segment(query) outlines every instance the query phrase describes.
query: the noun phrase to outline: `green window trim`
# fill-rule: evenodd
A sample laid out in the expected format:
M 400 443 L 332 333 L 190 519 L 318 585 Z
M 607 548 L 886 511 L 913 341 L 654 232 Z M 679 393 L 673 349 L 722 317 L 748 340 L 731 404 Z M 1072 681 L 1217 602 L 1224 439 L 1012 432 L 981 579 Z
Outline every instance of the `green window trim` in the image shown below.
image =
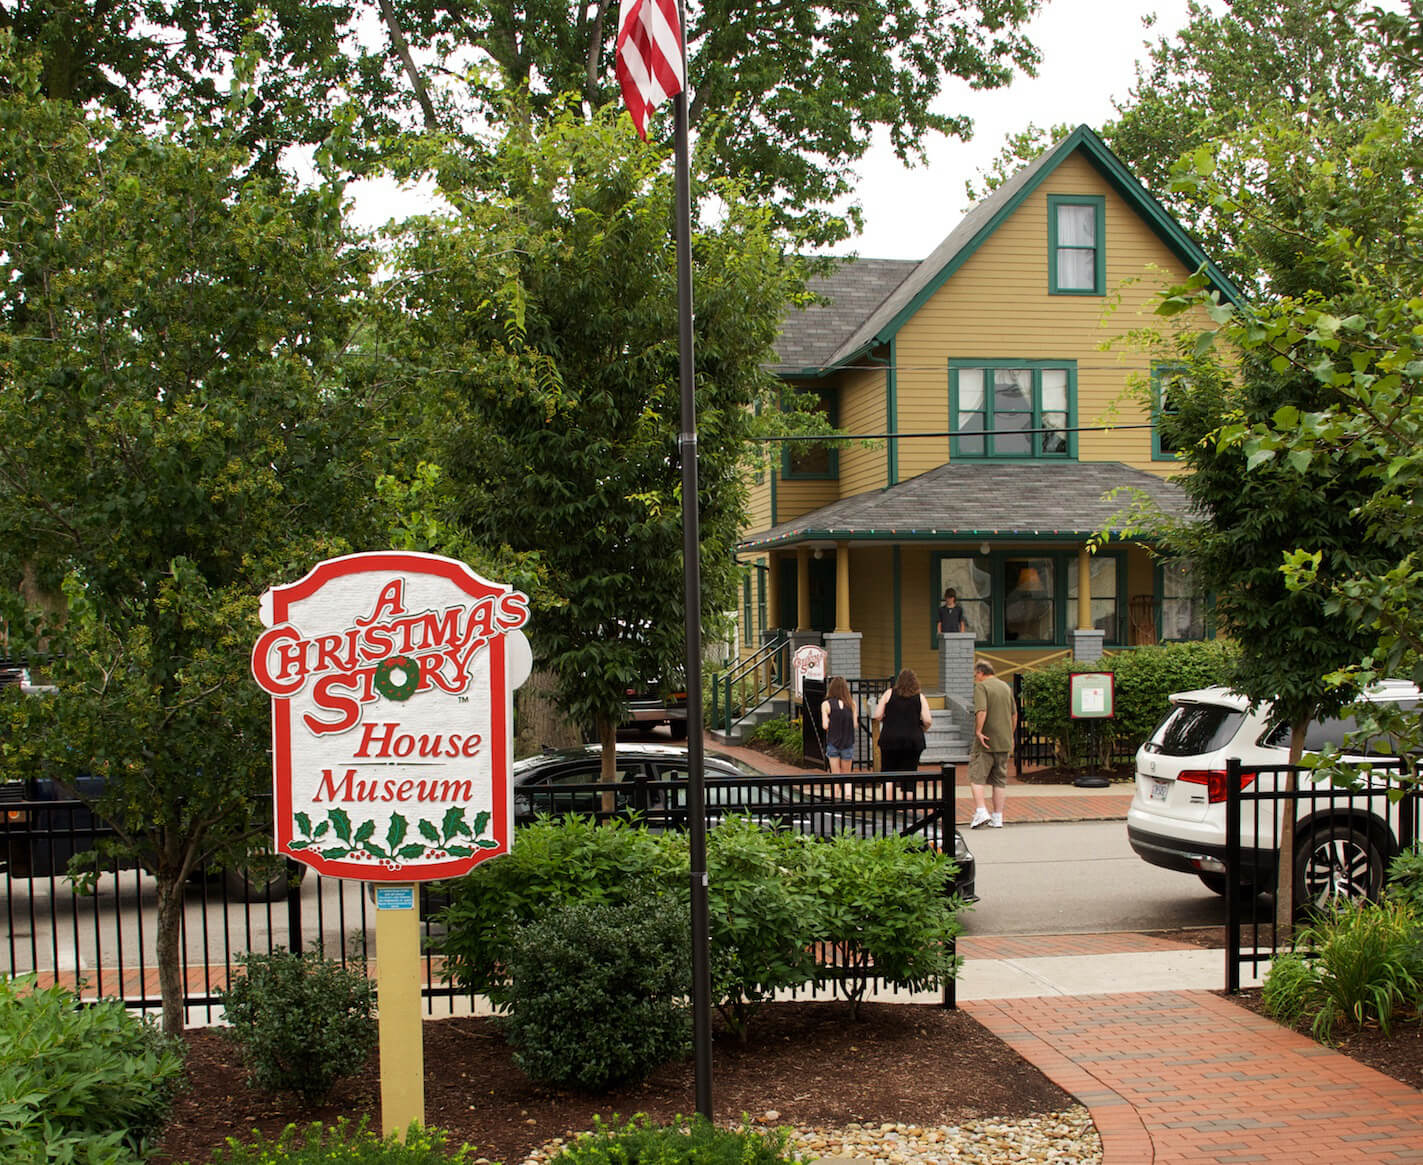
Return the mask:
M 1157 361 L 1152 364 L 1150 376 L 1151 390 L 1152 455 L 1153 461 L 1175 461 L 1180 456 L 1176 450 L 1163 447 L 1160 425 L 1163 412 L 1175 411 L 1170 406 L 1164 389 L 1169 380 L 1184 373 L 1187 369 L 1187 365 L 1170 361 Z
M 1071 646 L 1071 632 L 1077 629 L 1077 600 L 1073 592 L 1077 569 L 1077 551 L 1070 549 L 1036 549 L 1026 546 L 992 550 L 986 559 L 990 581 L 989 595 L 986 601 L 970 597 L 969 602 L 975 604 L 969 621 L 974 625 L 976 648 L 1030 648 Z M 1050 640 L 1006 640 L 1004 604 L 1008 593 L 1005 563 L 1025 559 L 1049 559 L 1052 563 L 1055 638 Z M 1117 637 L 1105 639 L 1104 646 L 1123 647 L 1128 643 L 1129 627 L 1127 591 L 1128 581 L 1128 561 L 1125 551 L 1105 551 L 1093 557 L 1114 563 Z M 932 650 L 938 651 L 937 613 L 942 596 L 942 561 L 954 559 L 985 559 L 972 548 L 935 551 L 930 555 L 929 592 L 929 645 Z M 987 607 L 987 620 L 979 620 L 975 613 Z M 976 625 L 984 621 L 989 625 L 985 629 Z
M 1049 293 L 1055 295 L 1104 296 L 1106 292 L 1105 234 L 1105 195 L 1051 195 L 1047 196 L 1048 212 L 1048 259 Z M 1060 210 L 1086 207 L 1093 211 L 1093 237 L 1091 244 L 1063 241 L 1060 228 Z M 1059 260 L 1065 252 L 1091 253 L 1093 277 L 1091 286 L 1062 286 L 1059 282 Z
M 1077 364 L 1075 360 L 1028 360 L 993 358 L 953 358 L 948 361 L 950 409 L 950 458 L 982 460 L 1076 460 L 1078 455 L 1076 427 L 1077 391 Z M 999 370 L 1027 371 L 1031 376 L 1031 411 L 1002 409 L 990 388 L 988 374 Z M 1014 438 L 1015 430 L 998 431 L 997 417 L 1001 415 L 1028 416 L 1027 428 L 1033 430 L 1027 451 L 997 452 L 999 440 Z M 1043 390 L 1044 375 L 1048 371 L 1065 373 L 1066 410 L 1044 410 Z M 960 385 L 962 375 L 967 369 L 983 372 L 983 401 L 980 409 L 963 409 Z M 1063 422 L 1063 448 L 1059 451 L 1045 451 L 1044 413 L 1060 414 Z M 981 415 L 981 432 L 960 433 L 965 418 Z
M 1154 589 L 1157 643 L 1211 640 L 1217 638 L 1214 620 L 1215 597 L 1211 592 L 1199 593 L 1188 596 L 1166 596 L 1166 573 L 1169 563 L 1157 562 L 1154 568 Z M 1168 602 L 1185 602 L 1200 603 L 1201 635 L 1167 635 L 1168 625 L 1166 606 Z
M 742 632 L 742 646 L 751 647 L 755 645 L 755 630 L 753 620 L 751 571 L 747 570 L 743 575 L 742 591 L 743 607 Z

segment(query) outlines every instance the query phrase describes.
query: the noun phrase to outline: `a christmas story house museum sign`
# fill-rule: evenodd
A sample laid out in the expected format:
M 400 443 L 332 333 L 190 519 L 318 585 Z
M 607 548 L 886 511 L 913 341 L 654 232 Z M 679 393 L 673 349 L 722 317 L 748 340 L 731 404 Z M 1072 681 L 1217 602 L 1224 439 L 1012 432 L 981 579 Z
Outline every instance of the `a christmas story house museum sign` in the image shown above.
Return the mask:
M 528 617 L 527 597 L 507 586 L 487 581 L 459 561 L 418 553 L 375 552 L 324 561 L 295 583 L 273 587 L 262 596 L 263 633 L 253 649 L 252 670 L 259 685 L 273 697 L 274 821 L 277 849 L 325 874 L 374 881 L 407 882 L 459 876 L 483 859 L 507 852 L 512 839 L 511 763 L 512 691 L 527 677 L 530 659 L 522 628 Z

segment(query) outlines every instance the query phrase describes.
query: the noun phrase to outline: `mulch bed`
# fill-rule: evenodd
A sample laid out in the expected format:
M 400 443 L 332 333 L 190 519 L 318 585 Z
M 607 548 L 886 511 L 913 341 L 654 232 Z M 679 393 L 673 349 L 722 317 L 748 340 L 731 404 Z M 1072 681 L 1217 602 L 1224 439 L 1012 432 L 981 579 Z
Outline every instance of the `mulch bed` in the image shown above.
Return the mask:
M 767 1004 L 753 1021 L 747 1046 L 720 1031 L 715 1038 L 712 1079 L 714 1107 L 719 1120 L 746 1115 L 762 1123 L 841 1127 L 850 1122 L 954 1123 L 979 1117 L 1015 1118 L 1059 1111 L 1075 1102 L 1031 1064 L 963 1012 L 922 1005 L 865 1004 L 854 1022 L 842 1001 Z M 600 1097 L 533 1086 L 515 1065 L 494 1020 L 458 1016 L 424 1022 L 425 1125 L 447 1130 L 454 1145 L 469 1142 L 488 1160 L 515 1163 L 548 1140 L 592 1128 L 594 1117 L 627 1119 L 641 1112 L 658 1121 L 695 1111 L 693 1061 L 664 1066 L 644 1083 Z M 235 1046 L 216 1028 L 188 1032 L 189 1090 L 180 1098 L 155 1160 L 159 1165 L 202 1164 L 229 1136 L 244 1138 L 255 1128 L 272 1137 L 288 1124 L 368 1115 L 379 1129 L 379 1069 L 374 1056 L 355 1077 L 340 1082 L 325 1105 L 305 1110 L 294 1096 L 261 1093 L 248 1087 Z

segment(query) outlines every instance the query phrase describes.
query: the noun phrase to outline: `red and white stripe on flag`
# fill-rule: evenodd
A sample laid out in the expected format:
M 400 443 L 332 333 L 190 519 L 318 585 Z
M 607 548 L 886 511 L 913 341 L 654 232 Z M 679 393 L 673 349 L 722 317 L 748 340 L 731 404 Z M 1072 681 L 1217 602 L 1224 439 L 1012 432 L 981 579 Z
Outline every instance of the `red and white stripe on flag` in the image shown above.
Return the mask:
M 621 0 L 615 69 L 627 107 L 640 136 L 645 140 L 647 118 L 659 104 L 681 91 L 684 84 L 682 46 L 677 0 Z

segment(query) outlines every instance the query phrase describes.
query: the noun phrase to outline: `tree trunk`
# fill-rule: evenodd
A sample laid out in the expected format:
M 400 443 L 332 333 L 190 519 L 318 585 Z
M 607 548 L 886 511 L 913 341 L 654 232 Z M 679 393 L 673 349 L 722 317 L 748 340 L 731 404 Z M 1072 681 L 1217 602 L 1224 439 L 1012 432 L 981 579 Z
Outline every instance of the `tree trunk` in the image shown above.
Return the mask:
M 528 755 L 547 747 L 555 748 L 570 747 L 580 744 L 583 739 L 577 725 L 564 716 L 556 698 L 556 685 L 552 672 L 536 670 L 518 691 L 518 741 L 521 754 Z
M 1281 802 L 1283 813 L 1279 833 L 1276 894 L 1275 899 L 1275 944 L 1277 949 L 1292 940 L 1294 911 L 1294 857 L 1296 808 L 1293 799 L 1288 798 Z M 1302 757 L 1304 740 L 1309 721 L 1308 716 L 1291 724 L 1289 765 L 1298 765 Z M 1293 794 L 1298 788 L 1297 774 L 1292 771 L 1285 776 L 1284 792 Z
M 616 779 L 616 738 L 617 724 L 609 718 L 600 717 L 598 724 L 599 740 L 602 748 L 600 778 L 600 783 L 613 784 Z M 615 808 L 615 795 L 611 790 L 602 794 L 602 812 L 611 814 Z
M 181 1034 L 184 1028 L 184 1008 L 185 986 L 181 963 L 181 932 L 184 898 L 184 880 L 159 876 L 157 892 L 157 920 L 156 941 L 160 994 L 162 1002 L 162 1026 L 165 1034 L 176 1036 Z

